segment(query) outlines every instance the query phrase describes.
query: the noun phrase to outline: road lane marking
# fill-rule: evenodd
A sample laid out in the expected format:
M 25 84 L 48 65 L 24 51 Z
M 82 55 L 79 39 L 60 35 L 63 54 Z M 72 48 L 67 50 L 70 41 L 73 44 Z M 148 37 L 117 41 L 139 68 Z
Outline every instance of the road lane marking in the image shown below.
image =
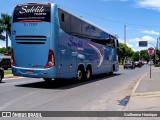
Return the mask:
M 138 86 L 143 78 L 147 76 L 148 74 L 149 73 L 145 73 L 138 81 L 135 86 L 133 90 L 132 91 L 131 95 L 133 95 L 138 87 Z
M 144 92 L 134 93 L 133 96 L 141 96 L 154 95 L 160 94 L 160 91 L 156 91 L 152 92 Z

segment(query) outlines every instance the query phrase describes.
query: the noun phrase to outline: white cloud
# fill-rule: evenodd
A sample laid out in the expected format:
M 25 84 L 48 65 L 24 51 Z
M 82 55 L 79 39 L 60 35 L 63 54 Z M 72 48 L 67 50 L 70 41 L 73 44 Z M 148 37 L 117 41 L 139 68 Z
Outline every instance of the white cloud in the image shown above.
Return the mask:
M 131 48 L 134 46 L 128 42 L 127 41 L 126 45 Z M 118 39 L 119 41 L 119 43 L 124 43 L 124 40 L 120 39 Z
M 144 36 L 140 38 L 136 37 L 138 38 L 127 39 L 127 43 L 126 43 L 128 47 L 129 47 L 134 51 L 138 51 L 148 49 L 145 47 L 139 47 L 139 41 L 148 41 L 148 43 L 152 43 L 153 44 L 149 44 L 147 45 L 153 47 L 153 45 L 151 45 L 156 43 L 156 39 L 150 36 Z M 121 43 L 124 43 L 124 40 L 123 39 L 119 39 L 120 44 Z
M 129 40 L 129 42 L 136 42 L 136 43 L 140 41 L 145 41 L 152 42 L 156 41 L 156 39 L 150 36 L 144 36 L 141 38 L 134 38 Z
M 137 4 L 139 7 L 152 9 L 160 11 L 160 0 L 138 0 Z
M 159 32 L 157 32 L 153 30 L 143 30 L 142 33 L 154 35 L 159 35 Z
M 128 47 L 133 48 L 133 45 L 127 42 L 128 43 L 126 43 Z
M 150 36 L 144 36 L 140 38 L 136 37 L 138 38 L 133 38 L 128 40 L 129 44 L 130 44 L 133 46 L 131 47 L 133 51 L 138 51 L 147 49 L 147 47 L 139 47 L 139 41 L 148 41 L 149 45 L 148 43 L 148 48 L 149 46 L 153 47 L 153 45 L 155 45 L 157 40 L 154 38 Z M 151 43 L 152 43 L 152 44 L 151 45 Z
M 124 43 L 124 40 L 123 40 L 119 38 L 118 39 L 119 43 Z

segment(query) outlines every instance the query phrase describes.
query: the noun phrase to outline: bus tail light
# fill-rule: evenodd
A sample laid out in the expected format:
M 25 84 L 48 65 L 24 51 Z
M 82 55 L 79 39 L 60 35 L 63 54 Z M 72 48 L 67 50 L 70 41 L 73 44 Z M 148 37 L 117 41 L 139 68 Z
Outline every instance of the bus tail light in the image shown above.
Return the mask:
M 17 66 L 16 65 L 14 58 L 14 52 L 12 47 L 11 52 L 11 63 L 13 66 Z
M 49 48 L 48 56 L 48 60 L 46 66 L 45 64 L 45 68 L 49 68 L 54 66 L 55 65 L 54 56 L 53 50 L 50 50 Z

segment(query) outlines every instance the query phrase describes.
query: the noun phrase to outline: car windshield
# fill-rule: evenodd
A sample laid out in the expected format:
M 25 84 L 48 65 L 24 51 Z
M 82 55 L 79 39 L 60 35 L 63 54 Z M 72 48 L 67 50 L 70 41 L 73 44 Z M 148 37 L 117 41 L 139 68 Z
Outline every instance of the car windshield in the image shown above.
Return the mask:
M 131 63 L 131 61 L 126 61 L 126 63 Z
M 0 63 L 2 59 L 0 57 Z

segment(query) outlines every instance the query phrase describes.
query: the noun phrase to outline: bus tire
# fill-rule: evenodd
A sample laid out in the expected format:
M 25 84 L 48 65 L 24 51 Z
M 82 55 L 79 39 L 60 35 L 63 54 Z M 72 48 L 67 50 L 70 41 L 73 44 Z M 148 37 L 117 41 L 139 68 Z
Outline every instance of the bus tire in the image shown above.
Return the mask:
M 81 67 L 79 67 L 77 71 L 77 80 L 79 80 L 79 81 L 84 79 L 85 73 L 83 68 Z
M 2 75 L 0 75 L 0 84 L 2 81 Z
M 113 73 L 115 69 L 114 65 L 113 65 L 110 73 L 108 74 L 113 75 Z
M 86 79 L 90 79 L 92 75 L 92 71 L 90 67 L 87 67 L 86 72 Z
M 51 82 L 52 80 L 52 78 L 43 78 L 45 82 Z

